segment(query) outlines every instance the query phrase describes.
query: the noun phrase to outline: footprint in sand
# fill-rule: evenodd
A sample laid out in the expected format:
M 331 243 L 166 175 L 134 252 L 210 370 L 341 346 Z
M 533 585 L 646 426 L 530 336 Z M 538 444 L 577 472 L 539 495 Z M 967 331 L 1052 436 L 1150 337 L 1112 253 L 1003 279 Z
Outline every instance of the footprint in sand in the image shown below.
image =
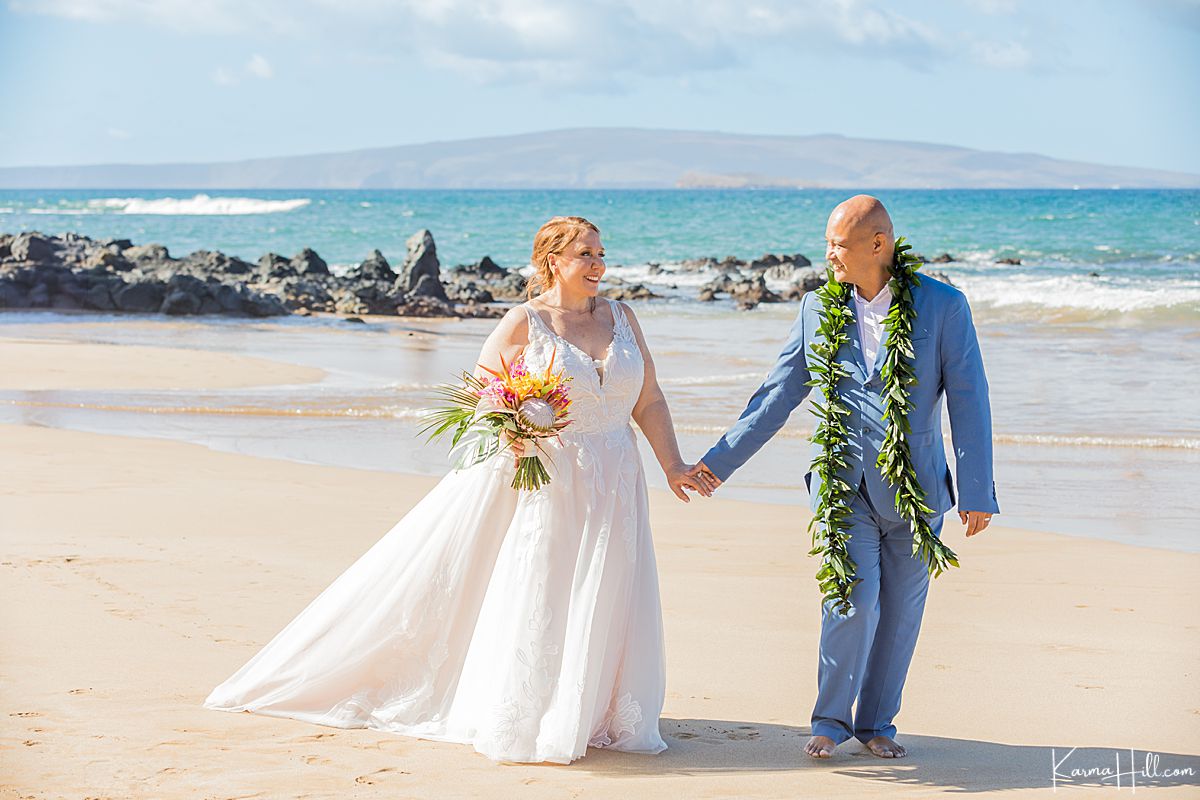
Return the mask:
M 25 717 L 35 717 L 42 716 L 42 712 L 30 711 L 24 712 L 10 712 L 8 716 Z
M 318 741 L 324 738 L 333 737 L 338 734 L 330 732 L 332 733 L 321 733 L 299 737 L 290 741 L 294 742 L 305 742 Z
M 92 687 L 85 688 L 78 688 L 70 690 L 68 693 L 73 695 L 84 694 L 92 691 Z
M 332 763 L 331 759 L 322 757 L 318 755 L 308 755 L 303 757 L 304 763 L 308 765 L 319 764 L 328 764 Z
M 733 730 L 720 728 L 712 726 L 704 726 L 700 731 L 679 731 L 668 735 L 673 738 L 681 740 L 696 740 L 709 744 L 721 744 L 729 740 L 748 740 L 752 738 L 745 730 Z M 757 730 L 752 736 L 758 736 Z
M 760 737 L 760 732 L 751 726 L 739 726 L 737 729 L 724 731 L 725 738 L 729 740 L 740 741 L 752 741 Z
M 368 774 L 357 776 L 354 783 L 371 785 L 379 782 L 379 776 L 385 773 L 395 773 L 405 775 L 410 773 L 406 771 L 388 767 L 380 769 Z

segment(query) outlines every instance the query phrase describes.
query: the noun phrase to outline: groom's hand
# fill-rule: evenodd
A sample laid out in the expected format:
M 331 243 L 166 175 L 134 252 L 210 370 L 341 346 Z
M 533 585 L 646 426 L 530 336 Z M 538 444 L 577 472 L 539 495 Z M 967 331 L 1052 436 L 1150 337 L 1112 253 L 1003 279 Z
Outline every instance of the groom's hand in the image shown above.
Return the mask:
M 687 476 L 698 482 L 701 487 L 701 493 L 708 497 L 723 483 L 701 460 L 687 471 Z
M 960 519 L 963 524 L 967 525 L 966 536 L 969 537 L 981 532 L 989 526 L 992 514 L 984 512 L 972 511 L 963 512 L 959 512 Z

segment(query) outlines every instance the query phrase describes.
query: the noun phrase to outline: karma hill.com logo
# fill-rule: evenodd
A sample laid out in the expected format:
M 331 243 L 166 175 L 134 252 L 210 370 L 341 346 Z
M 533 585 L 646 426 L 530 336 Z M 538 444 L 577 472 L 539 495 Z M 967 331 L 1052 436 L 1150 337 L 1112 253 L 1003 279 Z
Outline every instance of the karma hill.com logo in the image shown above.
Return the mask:
M 1200 785 L 1200 757 L 1131 750 L 1102 750 L 1090 748 L 1072 748 L 1068 750 L 1051 749 L 1051 784 L 1054 789 L 1077 787 L 1107 787 L 1134 792 L 1139 788 L 1186 785 Z

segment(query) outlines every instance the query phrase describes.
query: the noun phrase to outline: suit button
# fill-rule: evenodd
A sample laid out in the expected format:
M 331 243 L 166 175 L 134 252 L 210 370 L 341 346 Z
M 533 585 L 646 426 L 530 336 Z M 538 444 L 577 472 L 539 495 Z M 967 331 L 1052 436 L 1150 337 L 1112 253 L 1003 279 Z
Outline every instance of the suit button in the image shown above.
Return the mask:
M 870 429 L 869 428 L 864 426 L 861 430 L 864 435 L 869 433 Z

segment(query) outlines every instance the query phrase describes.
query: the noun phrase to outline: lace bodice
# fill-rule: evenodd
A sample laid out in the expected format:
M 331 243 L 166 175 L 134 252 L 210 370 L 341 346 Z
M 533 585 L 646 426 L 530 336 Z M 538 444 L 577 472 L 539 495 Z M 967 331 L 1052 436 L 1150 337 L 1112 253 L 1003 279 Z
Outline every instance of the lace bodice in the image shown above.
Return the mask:
M 546 369 L 553 353 L 555 368 L 562 368 L 571 379 L 569 386 L 571 425 L 563 431 L 563 436 L 611 431 L 629 425 L 632 411 L 641 391 L 644 375 L 644 360 L 638 344 L 620 303 L 605 299 L 610 305 L 614 321 L 613 338 L 603 359 L 595 360 L 580 348 L 555 333 L 528 304 L 523 304 L 529 318 L 529 343 L 525 352 L 526 363 L 531 370 Z

